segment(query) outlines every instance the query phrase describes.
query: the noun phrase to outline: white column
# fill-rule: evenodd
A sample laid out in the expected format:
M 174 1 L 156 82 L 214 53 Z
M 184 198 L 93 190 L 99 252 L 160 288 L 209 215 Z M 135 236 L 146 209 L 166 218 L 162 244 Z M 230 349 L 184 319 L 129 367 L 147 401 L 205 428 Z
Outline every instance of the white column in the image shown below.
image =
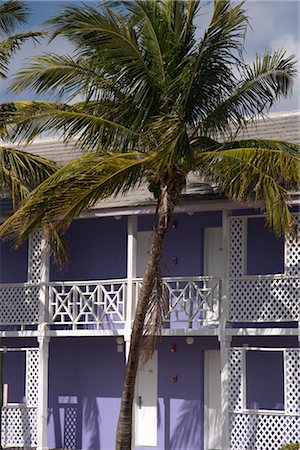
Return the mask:
M 136 298 L 135 297 L 135 287 L 133 281 L 137 274 L 137 216 L 128 216 L 128 226 L 127 249 L 127 292 L 126 313 L 125 334 L 125 338 L 126 360 L 128 355 L 129 349 L 129 345 L 130 337 L 131 333 L 132 321 L 134 317 L 135 305 Z
M 226 326 L 229 315 L 230 289 L 229 285 L 230 269 L 230 219 L 229 221 L 230 212 L 223 210 L 222 215 L 223 245 L 223 265 L 224 269 L 222 281 L 222 298 L 220 312 L 219 339 L 220 345 L 221 371 L 221 419 L 222 441 L 222 450 L 229 450 L 230 443 L 229 422 L 229 378 L 228 380 L 229 372 L 229 354 L 228 350 L 230 346 L 231 337 L 227 337 L 226 332 Z
M 49 338 L 47 335 L 49 318 L 48 303 L 48 290 L 47 283 L 49 280 L 49 255 L 46 248 L 46 241 L 41 231 L 32 236 L 30 256 L 31 262 L 30 267 L 32 282 L 39 285 L 39 334 L 38 338 L 39 348 L 39 362 L 38 385 L 37 427 L 37 450 L 48 450 L 48 378 Z
M 49 337 L 42 335 L 38 337 L 39 347 L 39 370 L 38 393 L 37 430 L 37 450 L 48 450 L 48 429 L 47 425 L 48 421 L 48 368 L 49 346 Z
M 220 340 L 221 371 L 221 419 L 222 441 L 222 450 L 229 450 L 230 446 L 230 441 L 229 418 L 229 356 L 229 352 L 230 342 L 231 338 L 225 338 Z

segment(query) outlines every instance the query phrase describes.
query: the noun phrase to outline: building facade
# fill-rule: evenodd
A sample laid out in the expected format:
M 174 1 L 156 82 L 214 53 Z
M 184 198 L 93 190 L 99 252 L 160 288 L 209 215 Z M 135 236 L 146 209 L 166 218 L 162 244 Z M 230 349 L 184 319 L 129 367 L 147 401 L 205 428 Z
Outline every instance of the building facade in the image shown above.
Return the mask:
M 138 370 L 134 408 L 133 447 L 174 450 L 279 450 L 284 443 L 300 441 L 300 360 L 299 241 L 277 237 L 268 229 L 257 205 L 239 205 L 222 198 L 212 189 L 200 183 L 192 175 L 171 223 L 162 262 L 165 309 L 162 335 L 152 359 Z M 36 232 L 20 250 L 12 250 L 10 242 L 2 241 L 0 248 L 0 327 L 4 390 L 1 436 L 3 446 L 45 449 L 54 448 L 104 450 L 113 450 L 125 367 L 135 306 L 147 257 L 154 220 L 155 206 L 150 194 L 142 186 L 139 191 L 101 203 L 74 222 L 65 236 L 69 252 L 69 263 L 61 272 L 47 255 L 42 234 Z M 300 112 L 272 115 L 269 122 L 259 122 L 249 135 L 300 141 L 298 125 Z M 56 140 L 35 142 L 30 150 L 64 162 L 73 155 Z M 291 196 L 291 207 L 300 225 L 299 196 Z

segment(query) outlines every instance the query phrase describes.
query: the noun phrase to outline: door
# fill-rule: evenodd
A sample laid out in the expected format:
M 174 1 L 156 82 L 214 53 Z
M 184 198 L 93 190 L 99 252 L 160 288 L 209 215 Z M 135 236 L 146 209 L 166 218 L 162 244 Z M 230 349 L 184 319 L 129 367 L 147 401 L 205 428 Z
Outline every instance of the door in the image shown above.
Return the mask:
M 205 352 L 205 430 L 205 450 L 221 450 L 221 375 L 221 371 L 220 350 L 210 350 Z
M 139 364 L 137 375 L 135 394 L 135 447 L 157 447 L 157 400 L 158 378 L 158 360 L 157 351 L 155 351 L 152 358 L 145 365 Z M 152 234 L 151 230 L 143 232 L 138 232 L 137 241 L 137 275 L 140 279 L 143 276 L 149 253 L 150 241 Z
M 140 364 L 138 369 L 136 385 L 136 403 L 135 407 L 136 411 L 135 418 L 135 445 L 138 447 L 157 447 L 157 382 L 158 374 L 157 351 L 155 351 L 152 358 L 144 365 Z
M 222 278 L 224 273 L 223 250 L 223 240 L 222 227 L 216 228 L 206 228 L 204 234 L 204 275 Z M 215 324 L 219 319 L 219 305 L 218 301 L 212 301 L 218 297 L 218 287 L 217 280 L 213 280 L 206 283 L 206 287 L 212 291 L 208 299 L 206 309 L 204 325 Z

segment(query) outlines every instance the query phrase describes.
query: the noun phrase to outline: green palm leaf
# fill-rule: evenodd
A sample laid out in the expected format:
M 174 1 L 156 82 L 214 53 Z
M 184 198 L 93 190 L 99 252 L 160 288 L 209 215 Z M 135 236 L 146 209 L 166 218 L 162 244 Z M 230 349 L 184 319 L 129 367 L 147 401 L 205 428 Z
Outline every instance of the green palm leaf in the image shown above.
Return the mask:
M 23 199 L 26 197 L 31 190 L 51 175 L 57 170 L 56 164 L 39 156 L 35 155 L 12 148 L 6 147 L 0 147 L 0 187 L 1 191 L 8 191 L 12 197 L 14 208 Z
M 140 153 L 129 153 L 103 156 L 96 153 L 86 153 L 81 157 L 71 162 L 48 178 L 31 193 L 21 207 L 0 229 L 0 233 L 14 235 L 18 234 L 17 242 L 20 244 L 26 240 L 30 234 L 43 224 L 55 224 L 56 231 L 65 231 L 79 214 L 86 209 L 94 205 L 97 200 L 106 198 L 112 195 L 116 195 L 120 192 L 124 193 L 141 182 L 146 173 L 147 166 L 151 167 L 152 158 Z

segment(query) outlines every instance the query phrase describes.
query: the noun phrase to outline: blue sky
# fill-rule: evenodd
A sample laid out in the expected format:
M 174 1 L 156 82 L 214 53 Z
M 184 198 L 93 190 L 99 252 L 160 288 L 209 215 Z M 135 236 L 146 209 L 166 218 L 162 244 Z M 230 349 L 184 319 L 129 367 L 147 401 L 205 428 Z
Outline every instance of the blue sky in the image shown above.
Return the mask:
M 246 41 L 246 61 L 251 62 L 255 56 L 256 52 L 262 53 L 266 50 L 275 50 L 278 48 L 285 48 L 287 52 L 296 54 L 300 61 L 300 0 L 246 0 L 245 5 L 250 21 L 251 28 L 248 29 Z M 32 55 L 44 52 L 69 53 L 72 51 L 71 45 L 59 38 L 58 38 L 49 45 L 45 39 L 40 44 L 26 43 L 11 63 L 10 70 L 10 79 L 12 74 L 30 60 Z M 32 13 L 29 24 L 22 29 L 26 30 L 35 30 L 40 29 L 43 21 L 56 14 L 58 10 L 71 1 L 56 1 L 41 0 L 37 1 L 26 1 L 31 9 Z M 292 97 L 283 101 L 274 108 L 275 111 L 284 111 L 300 109 L 300 77 L 298 76 Z M 2 102 L 16 99 L 35 98 L 33 92 L 24 92 L 20 95 L 13 94 L 6 92 L 10 81 L 4 81 L 0 80 L 0 101 Z M 201 31 L 205 26 L 210 18 L 211 6 L 211 2 L 204 0 L 202 10 L 198 20 L 200 29 L 199 33 L 201 36 Z

